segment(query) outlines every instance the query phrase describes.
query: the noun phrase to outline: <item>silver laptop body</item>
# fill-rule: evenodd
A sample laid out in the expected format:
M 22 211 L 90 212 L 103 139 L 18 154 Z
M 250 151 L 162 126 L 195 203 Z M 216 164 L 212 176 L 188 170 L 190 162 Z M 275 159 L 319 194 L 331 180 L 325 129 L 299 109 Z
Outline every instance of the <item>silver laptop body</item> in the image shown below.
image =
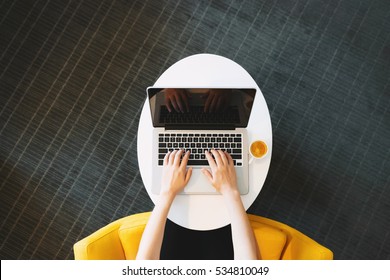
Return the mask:
M 155 195 L 160 193 L 163 164 L 163 158 L 167 152 L 178 149 L 189 150 L 191 155 L 187 166 L 192 166 L 193 172 L 189 182 L 181 194 L 219 194 L 200 170 L 205 167 L 210 169 L 204 155 L 204 150 L 220 149 L 228 152 L 233 158 L 237 176 L 237 184 L 241 195 L 247 194 L 249 190 L 248 183 L 248 140 L 246 128 L 256 93 L 256 89 L 220 88 L 216 89 L 200 88 L 165 88 L 148 87 L 147 92 L 154 129 L 153 133 L 151 166 L 152 170 L 152 191 Z

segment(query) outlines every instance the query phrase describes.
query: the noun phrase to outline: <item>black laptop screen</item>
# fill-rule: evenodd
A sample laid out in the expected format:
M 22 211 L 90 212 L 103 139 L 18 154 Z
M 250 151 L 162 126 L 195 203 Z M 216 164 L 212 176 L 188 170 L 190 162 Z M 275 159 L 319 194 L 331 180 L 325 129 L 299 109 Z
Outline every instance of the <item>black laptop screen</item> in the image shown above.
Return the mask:
M 202 88 L 158 88 L 150 87 L 147 89 L 152 118 L 153 126 L 156 127 L 178 127 L 183 128 L 187 127 L 192 128 L 196 127 L 199 129 L 205 128 L 246 127 L 248 122 L 256 92 L 256 89 L 244 89 L 232 88 L 226 89 L 214 88 L 210 89 Z

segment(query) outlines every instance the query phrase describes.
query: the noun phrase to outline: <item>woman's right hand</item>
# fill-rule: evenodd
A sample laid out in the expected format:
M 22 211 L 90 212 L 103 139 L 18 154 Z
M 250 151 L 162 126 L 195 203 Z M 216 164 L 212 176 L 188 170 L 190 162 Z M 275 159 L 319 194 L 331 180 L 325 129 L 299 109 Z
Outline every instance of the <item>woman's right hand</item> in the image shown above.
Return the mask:
M 203 174 L 207 177 L 216 190 L 223 195 L 230 193 L 238 194 L 237 181 L 235 169 L 232 157 L 226 152 L 220 150 L 216 150 L 212 149 L 210 154 L 207 150 L 205 153 L 207 159 L 210 167 L 210 170 L 203 168 L 202 170 Z

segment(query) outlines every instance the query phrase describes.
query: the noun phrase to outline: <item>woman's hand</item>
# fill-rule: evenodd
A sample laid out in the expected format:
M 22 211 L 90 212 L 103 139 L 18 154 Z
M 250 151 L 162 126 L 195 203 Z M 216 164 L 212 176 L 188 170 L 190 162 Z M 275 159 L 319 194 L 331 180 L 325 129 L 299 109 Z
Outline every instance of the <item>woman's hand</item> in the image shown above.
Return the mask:
M 169 194 L 175 196 L 184 189 L 190 179 L 192 172 L 192 168 L 187 169 L 187 163 L 190 155 L 189 151 L 185 154 L 182 160 L 181 159 L 182 153 L 183 155 L 183 150 L 175 150 L 166 154 L 164 159 L 163 166 L 162 184 L 161 189 L 161 194 Z
M 210 166 L 211 171 L 207 169 L 203 168 L 202 170 L 203 174 L 207 177 L 216 190 L 223 195 L 230 193 L 238 193 L 237 184 L 236 174 L 232 157 L 226 152 L 219 150 L 211 150 L 211 153 L 206 151 L 205 154 Z M 214 157 L 213 159 L 212 154 Z
M 230 98 L 229 90 L 223 89 L 212 89 L 206 94 L 205 99 L 204 112 L 209 113 L 221 111 L 226 109 L 229 103 L 229 96 Z
M 164 89 L 165 97 L 165 103 L 168 110 L 170 112 L 174 111 L 183 113 L 188 112 L 189 112 L 189 105 L 188 96 L 184 89 L 180 89 L 166 88 L 168 89 Z

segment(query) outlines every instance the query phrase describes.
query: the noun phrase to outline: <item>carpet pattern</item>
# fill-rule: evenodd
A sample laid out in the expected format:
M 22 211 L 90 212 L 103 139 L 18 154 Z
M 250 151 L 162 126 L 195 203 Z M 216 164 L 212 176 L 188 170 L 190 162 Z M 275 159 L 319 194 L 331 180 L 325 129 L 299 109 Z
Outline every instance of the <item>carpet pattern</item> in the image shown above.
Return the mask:
M 390 1 L 324 0 L 299 1 L 276 0 L 185 1 L 55 0 L 0 0 L 0 259 L 73 259 L 73 243 L 112 221 L 129 214 L 152 210 L 153 205 L 144 188 L 137 164 L 137 133 L 140 114 L 145 98 L 145 88 L 153 84 L 160 74 L 176 61 L 193 54 L 210 53 L 221 55 L 236 61 L 249 72 L 262 90 L 270 110 L 274 140 L 271 167 L 262 191 L 248 212 L 278 220 L 296 228 L 332 250 L 336 259 L 390 259 L 390 116 L 389 112 L 390 98 Z

